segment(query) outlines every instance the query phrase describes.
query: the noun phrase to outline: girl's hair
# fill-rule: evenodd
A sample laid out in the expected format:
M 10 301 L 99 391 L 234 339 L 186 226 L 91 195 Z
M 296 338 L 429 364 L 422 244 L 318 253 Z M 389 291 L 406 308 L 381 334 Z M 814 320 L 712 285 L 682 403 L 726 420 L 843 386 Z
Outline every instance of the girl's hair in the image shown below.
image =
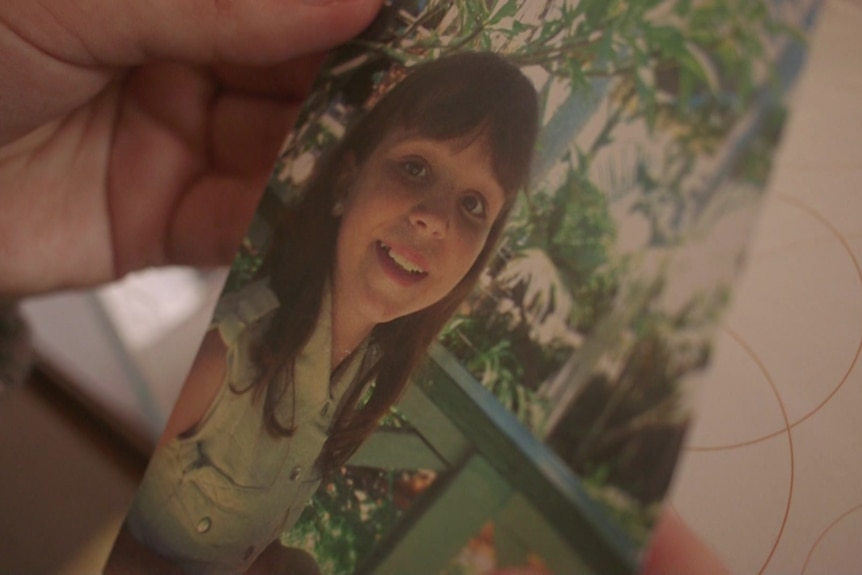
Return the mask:
M 353 156 L 359 169 L 389 132 L 396 128 L 437 141 L 461 138 L 485 139 L 491 152 L 492 169 L 507 198 L 503 209 L 493 224 L 484 248 L 467 274 L 448 295 L 428 308 L 374 327 L 371 334 L 370 362 L 361 373 L 362 380 L 353 385 L 335 419 L 319 463 L 326 473 L 344 464 L 399 397 L 413 369 L 417 366 L 433 339 L 473 287 L 497 243 L 518 190 L 526 184 L 537 132 L 538 108 L 536 91 L 519 69 L 496 54 L 465 52 L 417 66 L 349 130 L 341 142 L 318 164 L 300 200 L 286 210 L 273 235 L 272 245 L 262 270 L 281 303 L 251 354 L 260 376 L 247 387 L 263 398 L 264 425 L 271 434 L 291 436 L 293 422 L 278 421 L 277 406 L 288 395 L 295 401 L 293 364 L 314 331 L 327 283 L 332 276 L 340 218 L 333 215 L 333 205 L 344 189 L 344 159 Z M 374 381 L 369 397 L 360 404 L 367 384 Z

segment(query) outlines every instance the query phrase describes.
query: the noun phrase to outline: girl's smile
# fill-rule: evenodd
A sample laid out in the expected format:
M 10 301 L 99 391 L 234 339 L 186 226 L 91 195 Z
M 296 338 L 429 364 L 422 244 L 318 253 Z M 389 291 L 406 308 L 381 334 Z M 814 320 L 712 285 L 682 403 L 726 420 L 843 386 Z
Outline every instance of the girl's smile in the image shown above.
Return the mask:
M 350 183 L 346 194 L 337 243 L 333 284 L 336 307 L 371 326 L 410 314 L 435 304 L 448 294 L 465 276 L 482 250 L 491 228 L 505 201 L 504 192 L 493 171 L 486 138 L 482 136 L 442 141 L 429 139 L 398 130 L 381 142 L 373 153 L 360 165 L 352 164 L 345 179 Z
M 421 263 L 416 262 L 425 259 L 417 254 L 410 254 L 398 248 L 394 248 L 382 242 L 377 242 L 377 246 L 380 257 L 381 263 L 385 271 L 391 275 L 393 280 L 405 286 L 410 285 L 423 279 L 428 273 Z

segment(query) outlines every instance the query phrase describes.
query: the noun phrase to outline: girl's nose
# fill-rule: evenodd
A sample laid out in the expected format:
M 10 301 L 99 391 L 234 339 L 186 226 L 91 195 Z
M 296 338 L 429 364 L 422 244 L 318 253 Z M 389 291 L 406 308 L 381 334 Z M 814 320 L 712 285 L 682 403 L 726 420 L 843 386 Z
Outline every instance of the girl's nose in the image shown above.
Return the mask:
M 449 227 L 449 216 L 445 202 L 439 201 L 423 201 L 414 206 L 409 215 L 410 222 L 421 234 L 436 238 L 442 238 L 447 234 Z

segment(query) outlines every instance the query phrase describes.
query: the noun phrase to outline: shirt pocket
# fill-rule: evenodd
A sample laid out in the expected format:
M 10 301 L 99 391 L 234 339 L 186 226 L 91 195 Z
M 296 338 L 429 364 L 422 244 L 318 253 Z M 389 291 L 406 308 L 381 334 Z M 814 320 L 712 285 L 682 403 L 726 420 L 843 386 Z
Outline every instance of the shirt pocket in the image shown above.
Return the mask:
M 253 440 L 240 430 L 224 433 L 215 441 L 202 441 L 197 445 L 200 452 L 197 466 L 211 468 L 217 473 L 207 476 L 207 481 L 231 486 L 239 489 L 262 490 L 270 490 L 279 480 L 281 476 L 290 474 L 288 467 L 299 465 L 293 452 L 293 440 L 289 437 L 273 438 L 269 437 Z

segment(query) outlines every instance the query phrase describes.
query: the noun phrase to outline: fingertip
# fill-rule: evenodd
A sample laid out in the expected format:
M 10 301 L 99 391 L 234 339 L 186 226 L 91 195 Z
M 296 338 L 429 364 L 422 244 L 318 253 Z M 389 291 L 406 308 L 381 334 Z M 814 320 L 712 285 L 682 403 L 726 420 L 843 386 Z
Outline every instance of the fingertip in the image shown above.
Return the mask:
M 214 48 L 224 60 L 242 63 L 271 64 L 304 55 L 325 51 L 345 42 L 359 34 L 371 23 L 382 4 L 382 0 L 272 0 L 252 2 L 245 0 L 234 0 L 225 18 L 214 24 L 215 33 L 222 43 Z
M 673 510 L 666 510 L 662 515 L 657 525 L 649 548 L 644 559 L 641 575 L 729 575 L 730 572 L 713 550 L 704 543 L 683 521 Z

